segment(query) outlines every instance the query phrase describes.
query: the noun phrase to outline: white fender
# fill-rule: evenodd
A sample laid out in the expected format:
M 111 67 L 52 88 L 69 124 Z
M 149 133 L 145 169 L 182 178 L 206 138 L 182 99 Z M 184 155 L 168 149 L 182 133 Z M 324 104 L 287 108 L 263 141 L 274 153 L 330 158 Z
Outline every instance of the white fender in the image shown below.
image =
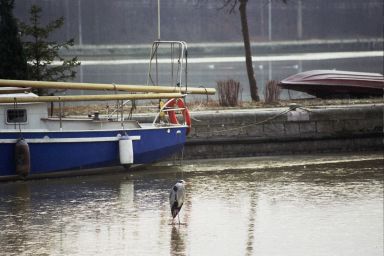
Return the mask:
M 122 136 L 119 141 L 119 151 L 120 163 L 124 165 L 129 164 L 133 164 L 134 160 L 133 151 L 133 146 L 132 139 L 128 136 Z

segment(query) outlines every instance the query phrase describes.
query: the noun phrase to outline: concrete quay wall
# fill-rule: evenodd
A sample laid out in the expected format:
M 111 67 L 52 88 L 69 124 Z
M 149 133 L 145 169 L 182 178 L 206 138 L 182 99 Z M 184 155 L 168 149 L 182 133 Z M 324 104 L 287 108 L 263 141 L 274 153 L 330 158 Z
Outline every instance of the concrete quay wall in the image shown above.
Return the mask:
M 384 113 L 384 104 L 366 104 L 364 105 L 351 105 L 299 108 L 294 107 L 262 109 L 228 110 L 192 112 L 192 129 L 184 149 L 184 159 L 223 158 L 268 155 L 297 154 L 331 152 L 366 151 L 384 151 L 383 119 Z

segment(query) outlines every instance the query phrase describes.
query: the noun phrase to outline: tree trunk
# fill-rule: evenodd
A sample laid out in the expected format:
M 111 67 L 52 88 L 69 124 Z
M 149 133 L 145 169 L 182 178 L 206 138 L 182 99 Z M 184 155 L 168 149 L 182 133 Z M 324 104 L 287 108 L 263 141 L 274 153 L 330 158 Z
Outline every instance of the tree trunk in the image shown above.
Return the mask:
M 253 101 L 260 101 L 260 99 L 258 93 L 257 83 L 255 77 L 253 68 L 252 63 L 252 57 L 250 43 L 248 27 L 246 9 L 246 7 L 248 0 L 239 0 L 239 9 L 241 21 L 242 31 L 243 38 L 245 51 L 246 65 L 249 83 L 250 89 L 251 97 Z

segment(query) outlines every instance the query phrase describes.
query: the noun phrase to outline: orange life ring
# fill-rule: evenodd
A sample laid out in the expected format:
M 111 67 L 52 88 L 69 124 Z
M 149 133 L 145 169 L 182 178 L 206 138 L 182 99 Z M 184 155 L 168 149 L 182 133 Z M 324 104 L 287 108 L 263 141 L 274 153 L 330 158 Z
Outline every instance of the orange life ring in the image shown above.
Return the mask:
M 182 108 L 181 112 L 182 112 L 184 120 L 184 122 L 188 127 L 186 131 L 187 136 L 188 135 L 191 129 L 191 119 L 189 111 L 185 105 L 184 101 L 182 99 L 178 98 L 174 98 L 172 99 L 171 99 L 164 104 L 165 107 L 173 108 L 177 105 L 178 108 Z M 170 110 L 169 112 L 168 110 L 168 115 L 170 123 L 175 124 L 180 124 L 177 118 L 176 113 L 174 110 Z

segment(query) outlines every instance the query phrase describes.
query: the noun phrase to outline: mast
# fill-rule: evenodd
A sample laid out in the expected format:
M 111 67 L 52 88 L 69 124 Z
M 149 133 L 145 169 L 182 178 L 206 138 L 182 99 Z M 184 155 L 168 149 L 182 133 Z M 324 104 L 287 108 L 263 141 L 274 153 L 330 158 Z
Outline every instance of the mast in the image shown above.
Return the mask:
M 160 32 L 160 0 L 157 1 L 158 13 L 157 22 L 158 24 L 157 23 L 158 27 L 157 25 L 158 32 L 157 30 L 158 34 L 158 41 L 162 40 L 161 39 Z

